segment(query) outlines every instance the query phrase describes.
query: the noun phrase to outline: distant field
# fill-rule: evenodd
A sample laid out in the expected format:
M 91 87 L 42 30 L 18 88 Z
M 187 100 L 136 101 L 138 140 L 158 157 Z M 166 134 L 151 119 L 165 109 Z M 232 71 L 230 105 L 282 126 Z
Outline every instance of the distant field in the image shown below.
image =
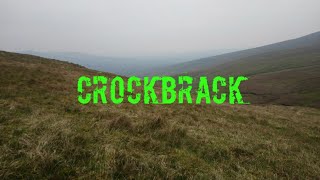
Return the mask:
M 214 105 L 133 105 L 126 103 L 119 105 L 93 105 L 81 106 L 77 101 L 77 78 L 82 75 L 98 75 L 96 71 L 89 70 L 78 65 L 26 55 L 4 52 L 0 53 L 0 179 L 43 179 L 84 178 L 88 179 L 101 178 L 133 178 L 138 179 L 169 178 L 186 179 L 190 178 L 207 179 L 234 179 L 238 178 L 247 179 L 279 178 L 290 179 L 316 179 L 320 177 L 320 110 L 316 108 L 294 106 L 266 105 L 233 106 L 227 105 L 218 106 Z M 318 67 L 306 66 L 307 70 L 293 67 L 287 70 L 278 70 L 270 75 L 262 74 L 253 78 L 256 82 L 263 81 L 267 78 L 282 78 L 277 88 L 284 88 L 290 92 L 291 87 L 284 84 L 287 76 L 306 73 L 317 74 Z M 318 80 L 300 78 L 295 79 L 303 84 L 299 92 L 310 99 L 319 97 L 317 92 L 306 91 L 305 87 L 313 87 Z M 253 86 L 263 93 L 264 87 Z M 115 75 L 106 73 L 98 73 L 110 77 Z M 279 98 L 287 98 L 284 94 Z

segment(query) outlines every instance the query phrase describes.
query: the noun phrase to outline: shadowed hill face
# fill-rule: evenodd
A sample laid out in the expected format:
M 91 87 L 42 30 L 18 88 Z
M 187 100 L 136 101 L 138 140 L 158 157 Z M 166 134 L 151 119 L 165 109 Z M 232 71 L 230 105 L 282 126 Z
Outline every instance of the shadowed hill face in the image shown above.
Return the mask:
M 218 75 L 227 76 L 234 76 L 243 75 L 249 77 L 248 81 L 244 82 L 241 89 L 244 89 L 245 98 L 253 104 L 262 103 L 268 103 L 290 105 L 298 105 L 320 107 L 320 31 L 297 39 L 282 42 L 266 46 L 227 54 L 193 61 L 168 67 L 164 72 L 169 72 L 172 74 L 183 74 L 195 77 L 204 76 L 213 77 Z M 160 74 L 166 74 L 161 71 Z
M 314 48 L 315 49 L 308 48 L 306 49 L 299 49 L 283 51 L 279 51 L 237 60 L 237 61 L 230 62 L 197 72 L 192 72 L 191 75 L 196 76 L 200 74 L 211 77 L 219 75 L 230 76 L 244 75 L 250 78 L 249 80 L 243 83 L 241 89 L 246 99 L 254 104 L 261 103 L 271 103 L 289 105 L 294 105 L 320 107 L 320 49 Z
M 82 75 L 92 76 L 100 73 L 73 64 L 26 55 L 4 52 L 0 53 L 0 179 L 45 179 L 84 178 L 89 179 L 102 178 L 107 179 L 132 178 L 143 179 L 160 178 L 202 178 L 206 179 L 223 178 L 235 179 L 262 178 L 307 178 L 312 179 L 320 176 L 319 151 L 319 124 L 320 110 L 311 108 L 276 106 L 239 106 L 187 105 L 147 105 L 141 104 L 133 105 L 126 103 L 119 105 L 96 105 L 90 104 L 82 107 L 77 101 L 77 78 Z M 105 76 L 113 78 L 113 74 L 101 73 Z

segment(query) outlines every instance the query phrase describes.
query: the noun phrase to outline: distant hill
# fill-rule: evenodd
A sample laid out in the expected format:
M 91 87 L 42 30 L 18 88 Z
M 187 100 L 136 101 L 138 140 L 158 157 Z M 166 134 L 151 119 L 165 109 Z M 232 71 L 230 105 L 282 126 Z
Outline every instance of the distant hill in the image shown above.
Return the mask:
M 241 60 L 245 60 L 251 57 L 255 58 L 256 57 L 264 56 L 264 58 L 273 58 L 268 56 L 275 52 L 283 52 L 292 50 L 303 49 L 309 49 L 319 53 L 320 45 L 320 32 L 317 32 L 306 36 L 291 40 L 281 42 L 256 48 L 239 51 L 234 52 L 205 58 L 195 60 L 183 63 L 176 64 L 174 65 L 159 69 L 159 70 L 154 72 L 154 74 L 165 74 L 170 75 L 188 73 L 192 73 L 196 74 L 197 72 L 201 73 L 205 70 L 209 70 L 214 67 L 218 65 L 233 61 Z
M 170 63 L 149 63 L 145 61 L 137 59 L 131 58 L 122 58 L 114 57 L 100 56 L 82 53 L 72 52 L 51 52 L 31 51 L 20 51 L 19 53 L 34 55 L 47 58 L 56 59 L 60 60 L 75 63 L 84 66 L 88 68 L 106 72 L 109 72 L 126 76 L 134 75 L 138 72 L 141 72 L 148 68 L 152 68 L 155 66 L 170 65 Z
M 125 103 L 118 105 L 108 104 L 82 105 L 77 102 L 77 79 L 81 76 L 103 75 L 110 78 L 116 76 L 111 73 L 102 73 L 71 63 L 34 56 L 0 51 L 0 179 L 161 179 L 165 178 L 170 179 L 317 179 L 320 175 L 320 152 L 320 109 L 305 107 L 289 107 L 277 105 L 268 105 L 260 106 L 254 105 L 242 106 L 191 104 L 155 105 L 133 104 Z
M 201 59 L 166 67 L 154 73 L 155 74 L 168 75 L 187 74 L 195 77 L 204 76 L 212 77 L 218 75 L 230 76 L 243 75 L 250 77 L 250 80 L 245 83 L 242 88 L 248 99 L 254 103 L 273 103 L 289 105 L 303 105 L 320 107 L 320 31 L 312 34 L 299 38 L 269 45 L 252 49 L 221 55 Z

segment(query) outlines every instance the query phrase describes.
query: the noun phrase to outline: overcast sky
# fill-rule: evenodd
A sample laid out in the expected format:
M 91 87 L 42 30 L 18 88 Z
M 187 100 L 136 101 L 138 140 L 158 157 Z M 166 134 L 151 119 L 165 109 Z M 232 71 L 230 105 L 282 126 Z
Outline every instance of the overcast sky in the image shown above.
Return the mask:
M 182 53 L 204 51 L 219 49 L 241 49 L 258 46 L 302 36 L 320 30 L 320 0 L 49 0 L 0 0 L 0 49 L 12 51 L 22 50 L 59 51 L 68 51 L 90 53 L 112 56 L 157 55 L 172 53 Z

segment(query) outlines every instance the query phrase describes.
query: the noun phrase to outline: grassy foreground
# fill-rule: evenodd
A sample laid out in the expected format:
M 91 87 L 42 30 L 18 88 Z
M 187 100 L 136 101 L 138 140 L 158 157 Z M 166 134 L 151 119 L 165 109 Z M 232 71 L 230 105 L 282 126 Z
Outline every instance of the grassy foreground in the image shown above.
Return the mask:
M 81 178 L 89 179 L 98 178 L 108 178 L 121 179 L 126 178 L 151 179 L 155 178 L 202 179 L 233 179 L 237 178 L 246 179 L 277 178 L 293 179 L 315 179 L 320 177 L 320 110 L 315 108 L 268 105 L 260 106 L 252 105 L 248 106 L 184 105 L 133 105 L 126 103 L 119 105 L 91 105 L 83 106 L 77 103 L 77 93 L 76 88 L 77 78 L 81 75 L 94 75 L 98 73 L 73 64 L 30 56 L 4 52 L 0 52 L 0 179 Z M 109 77 L 114 75 L 103 73 Z

